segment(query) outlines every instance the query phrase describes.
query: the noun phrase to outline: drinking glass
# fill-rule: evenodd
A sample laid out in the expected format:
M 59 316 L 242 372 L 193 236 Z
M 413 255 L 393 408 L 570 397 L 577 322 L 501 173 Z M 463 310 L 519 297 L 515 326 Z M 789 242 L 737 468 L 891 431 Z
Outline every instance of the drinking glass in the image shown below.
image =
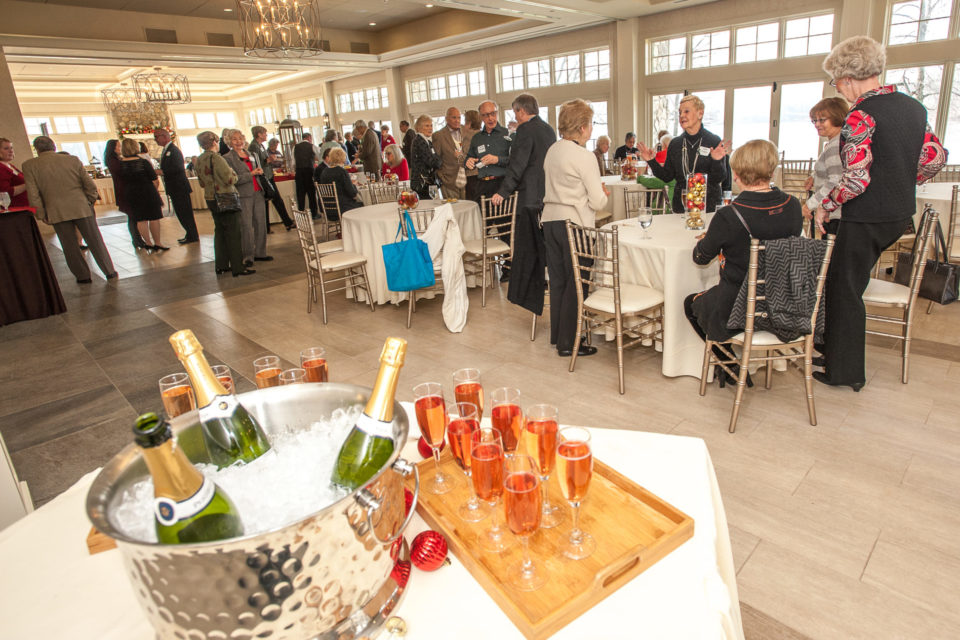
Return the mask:
M 9 193 L 5 192 L 0 192 L 0 211 L 4 211 L 8 208 L 11 203 L 11 198 Z
M 437 185 L 428 185 L 428 193 L 431 200 L 437 200 L 439 193 L 439 189 Z
M 302 368 L 292 368 L 282 372 L 279 377 L 279 384 L 284 385 L 301 384 L 306 382 L 306 370 Z
M 466 368 L 456 371 L 453 375 L 453 381 L 455 394 L 455 398 L 458 403 L 473 403 L 476 407 L 478 420 L 482 418 L 484 402 L 483 391 L 479 370 L 474 368 Z
M 493 426 L 500 431 L 504 449 L 508 454 L 516 451 L 523 427 L 524 419 L 520 406 L 520 392 L 517 388 L 502 387 L 494 390 L 491 394 L 492 409 L 491 414 L 491 421 Z
M 580 510 L 581 504 L 587 493 L 592 476 L 593 462 L 589 431 L 580 427 L 566 427 L 559 432 L 559 443 L 557 449 L 557 473 L 562 495 L 570 503 L 573 513 L 573 525 L 568 537 L 559 545 L 562 554 L 572 559 L 582 559 L 591 555 L 596 548 L 595 538 L 580 528 Z
M 647 230 L 652 224 L 653 220 L 653 212 L 651 208 L 647 207 L 640 207 L 638 211 L 638 224 L 642 230 L 641 239 L 650 239 L 650 236 Z
M 255 371 L 255 381 L 259 389 L 278 386 L 280 382 L 279 378 L 281 373 L 280 362 L 279 357 L 271 355 L 256 359 L 253 363 Z
M 504 450 L 500 431 L 495 428 L 484 427 L 474 431 L 471 437 L 471 471 L 474 491 L 478 497 L 490 506 L 492 513 L 492 525 L 478 535 L 479 545 L 486 551 L 493 553 L 500 553 L 506 550 L 510 545 L 499 522 L 497 505 L 503 492 Z
M 185 373 L 180 372 L 164 376 L 158 381 L 163 405 L 168 418 L 172 419 L 197 408 L 194 392 L 190 384 L 189 376 Z
M 227 392 L 231 394 L 235 393 L 235 389 L 234 382 L 230 368 L 226 365 L 213 365 L 211 368 L 214 374 L 225 388 Z
M 437 496 L 447 493 L 453 489 L 455 485 L 454 478 L 442 471 L 439 463 L 440 447 L 443 443 L 446 430 L 446 412 L 442 386 L 438 383 L 428 382 L 416 385 L 413 389 L 415 401 L 415 411 L 418 423 L 422 436 L 431 448 L 436 466 L 436 471 L 433 477 L 425 483 L 424 490 Z
M 477 408 L 474 404 L 465 402 L 456 402 L 453 408 L 448 410 L 447 419 L 447 435 L 452 455 L 467 477 L 468 484 L 471 484 L 471 450 L 472 434 L 480 428 Z M 471 491 L 470 498 L 458 507 L 458 513 L 462 519 L 468 522 L 477 522 L 484 519 L 488 515 L 490 510 L 488 506 L 480 502 L 475 493 Z
M 533 458 L 540 473 L 543 516 L 540 524 L 541 528 L 547 529 L 555 527 L 562 521 L 563 515 L 559 508 L 549 502 L 547 487 L 550 475 L 555 464 L 557 444 L 558 422 L 558 409 L 552 405 L 538 404 L 527 409 L 524 430 L 522 434 L 523 452 Z
M 306 381 L 311 382 L 327 382 L 329 372 L 325 349 L 322 347 L 312 347 L 300 351 L 300 363 L 302 368 L 306 370 Z
M 547 579 L 529 555 L 529 539 L 541 526 L 542 515 L 540 485 L 537 466 L 533 459 L 528 456 L 515 454 L 506 457 L 504 472 L 504 508 L 508 527 L 522 542 L 522 556 L 520 561 L 510 566 L 507 572 L 508 581 L 511 586 L 522 591 L 533 591 L 543 586 Z

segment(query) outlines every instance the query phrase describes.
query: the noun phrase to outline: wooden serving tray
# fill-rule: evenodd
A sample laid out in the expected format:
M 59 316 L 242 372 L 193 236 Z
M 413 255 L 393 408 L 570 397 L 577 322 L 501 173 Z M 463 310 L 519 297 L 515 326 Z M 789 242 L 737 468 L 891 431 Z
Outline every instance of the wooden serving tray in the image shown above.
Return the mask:
M 521 558 L 520 542 L 502 554 L 490 554 L 479 547 L 476 535 L 490 526 L 490 518 L 477 523 L 464 522 L 457 514 L 457 509 L 472 493 L 472 487 L 447 450 L 441 454 L 441 468 L 459 481 L 458 487 L 441 497 L 420 490 L 417 510 L 427 523 L 445 536 L 452 552 L 528 639 L 539 640 L 549 637 L 658 561 L 694 535 L 693 519 L 595 458 L 594 471 L 587 497 L 581 507 L 581 528 L 593 535 L 597 543 L 597 550 L 587 559 L 573 561 L 558 552 L 560 541 L 567 536 L 572 525 L 570 506 L 563 498 L 554 476 L 548 483 L 549 500 L 563 508 L 564 520 L 555 528 L 538 531 L 530 540 L 531 554 L 548 578 L 545 586 L 535 592 L 523 592 L 510 587 L 506 578 L 507 568 Z M 431 458 L 418 464 L 422 486 L 434 476 L 436 468 Z M 504 523 L 501 500 L 500 522 Z M 513 536 L 504 524 L 508 538 Z

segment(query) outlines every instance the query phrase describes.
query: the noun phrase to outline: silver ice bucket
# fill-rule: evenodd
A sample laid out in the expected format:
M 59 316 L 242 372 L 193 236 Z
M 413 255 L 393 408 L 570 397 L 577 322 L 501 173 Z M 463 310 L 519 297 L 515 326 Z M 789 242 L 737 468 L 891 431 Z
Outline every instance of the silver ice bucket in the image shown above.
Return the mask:
M 146 543 L 129 538 L 110 520 L 114 502 L 127 486 L 149 475 L 137 447 L 128 445 L 105 466 L 92 485 L 87 498 L 87 513 L 95 528 L 116 540 L 135 593 L 159 637 L 189 640 L 245 639 L 249 638 L 347 640 L 371 636 L 399 601 L 403 589 L 390 576 L 394 563 L 391 550 L 406 526 L 403 478 L 417 469 L 398 456 L 408 434 L 407 414 L 396 402 L 393 426 L 397 446 L 391 458 L 369 483 L 341 500 L 294 523 L 264 533 L 209 543 L 168 545 Z M 335 409 L 366 403 L 371 389 L 353 385 L 326 383 L 283 386 L 238 395 L 243 405 L 259 419 L 268 435 L 284 429 L 305 429 L 319 419 L 328 418 Z M 171 425 L 187 455 L 194 462 L 208 461 L 195 411 L 172 420 Z

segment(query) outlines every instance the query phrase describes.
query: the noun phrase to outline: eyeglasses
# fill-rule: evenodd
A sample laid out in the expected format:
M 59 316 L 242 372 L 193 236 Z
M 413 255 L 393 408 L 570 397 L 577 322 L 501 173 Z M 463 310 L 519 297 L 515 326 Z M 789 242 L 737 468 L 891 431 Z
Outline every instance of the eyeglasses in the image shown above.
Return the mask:
M 816 119 L 811 119 L 811 123 L 815 125 L 824 123 L 828 121 L 830 119 L 826 118 L 814 118 Z
M 829 84 L 830 86 L 836 88 L 836 79 L 834 79 L 829 82 Z
M 496 111 L 492 112 L 480 113 L 481 118 L 482 117 L 487 117 L 496 116 L 498 112 Z

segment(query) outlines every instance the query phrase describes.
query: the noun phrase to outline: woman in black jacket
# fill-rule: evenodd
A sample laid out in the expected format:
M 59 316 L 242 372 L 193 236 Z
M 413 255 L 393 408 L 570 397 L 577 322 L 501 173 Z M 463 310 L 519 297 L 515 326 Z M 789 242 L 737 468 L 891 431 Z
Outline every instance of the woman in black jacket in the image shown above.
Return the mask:
M 430 139 L 433 131 L 433 121 L 428 115 L 422 115 L 415 121 L 415 128 L 418 135 L 414 138 L 411 148 L 411 155 L 410 172 L 411 188 L 423 199 L 429 198 L 429 186 L 437 184 L 436 172 L 442 165 L 442 159 L 435 151 Z
M 687 176 L 693 173 L 705 173 L 708 177 L 706 211 L 714 211 L 722 201 L 722 185 L 726 177 L 726 146 L 721 141 L 720 137 L 702 127 L 705 106 L 701 99 L 694 95 L 687 95 L 680 101 L 678 119 L 684 133 L 672 139 L 669 144 L 665 161 L 662 165 L 655 160 L 656 150 L 648 147 L 642 142 L 637 143 L 640 154 L 655 176 L 665 182 L 677 180 L 677 187 L 673 191 L 672 210 L 676 213 L 683 212 L 682 194 Z
M 346 153 L 338 147 L 328 149 L 329 152 L 326 159 L 327 166 L 321 172 L 318 180 L 318 184 L 334 184 L 337 195 L 341 214 L 364 205 L 358 198 L 358 192 L 344 166 L 346 159 Z M 334 220 L 328 212 L 328 219 Z
M 802 227 L 801 205 L 797 199 L 769 185 L 778 161 L 778 151 L 771 142 L 764 140 L 752 140 L 736 150 L 731 159 L 733 178 L 742 191 L 732 203 L 719 209 L 694 249 L 693 259 L 697 264 L 706 265 L 719 255 L 720 282 L 706 291 L 688 296 L 684 302 L 685 313 L 693 328 L 701 338 L 720 341 L 728 339 L 740 332 L 743 328 L 727 329 L 727 322 L 748 268 L 751 238 L 768 240 L 800 235 Z M 719 366 L 716 372 L 721 384 L 731 380 Z M 728 358 L 715 346 L 715 354 L 723 359 Z

